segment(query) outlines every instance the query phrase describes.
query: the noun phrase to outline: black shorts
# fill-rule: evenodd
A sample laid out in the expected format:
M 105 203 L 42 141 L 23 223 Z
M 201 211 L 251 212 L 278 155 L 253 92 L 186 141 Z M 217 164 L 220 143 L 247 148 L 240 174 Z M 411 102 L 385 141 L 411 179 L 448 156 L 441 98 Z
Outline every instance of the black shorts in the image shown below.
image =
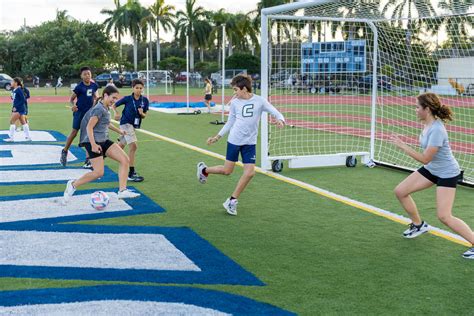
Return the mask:
M 90 142 L 80 144 L 80 146 L 85 147 L 85 148 L 89 155 L 89 159 L 93 159 L 102 156 L 103 156 L 105 159 L 107 150 L 115 143 L 110 140 L 107 140 L 104 142 L 97 143 L 102 149 L 100 153 L 93 152 L 92 150 L 91 143 L 88 143 Z
M 212 95 L 210 94 L 206 94 L 204 99 L 207 101 L 213 100 L 212 99 Z
M 460 179 L 461 173 L 457 176 L 450 178 L 441 178 L 434 175 L 429 172 L 426 168 L 422 167 L 417 170 L 419 173 L 430 181 L 438 186 L 443 187 L 447 187 L 456 188 L 458 181 Z

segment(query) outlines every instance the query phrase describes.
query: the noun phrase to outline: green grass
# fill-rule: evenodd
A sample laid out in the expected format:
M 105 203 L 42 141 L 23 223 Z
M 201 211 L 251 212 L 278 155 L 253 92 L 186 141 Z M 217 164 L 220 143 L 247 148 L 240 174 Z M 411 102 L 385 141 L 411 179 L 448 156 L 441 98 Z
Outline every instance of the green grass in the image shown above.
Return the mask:
M 135 186 L 167 210 L 163 214 L 126 217 L 85 222 L 83 224 L 170 226 L 188 226 L 232 259 L 266 283 L 263 287 L 215 285 L 198 286 L 238 294 L 275 305 L 303 315 L 326 314 L 443 314 L 469 315 L 474 287 L 472 279 L 473 264 L 460 256 L 465 247 L 428 234 L 413 240 L 405 240 L 400 236 L 405 227 L 396 223 L 263 175 L 257 174 L 239 200 L 239 217 L 226 216 L 221 204 L 232 191 L 241 174 L 240 166 L 230 177 L 212 176 L 206 185 L 199 185 L 195 178 L 195 163 L 205 160 L 208 165 L 221 164 L 223 161 L 138 133 L 140 143 L 137 165 L 138 170 L 147 180 Z M 359 166 L 355 168 L 328 168 L 297 170 L 284 169 L 283 175 L 297 179 L 354 199 L 400 214 L 404 214 L 393 194 L 393 188 L 406 177 L 407 173 L 381 168 L 370 169 Z M 221 127 L 209 124 L 215 117 L 210 115 L 187 116 L 170 115 L 152 112 L 143 123 L 143 128 L 221 154 L 225 154 L 225 140 L 209 147 L 205 143 L 207 137 L 215 134 Z M 31 128 L 36 129 L 55 129 L 67 134 L 71 125 L 70 112 L 61 104 L 43 104 L 31 107 Z M 5 290 L 52 287 L 67 287 L 111 283 L 96 282 L 32 279 L 0 278 L 0 289 Z M 459 187 L 455 206 L 455 214 L 474 227 L 474 214 L 472 210 L 472 189 Z M 444 228 L 436 219 L 434 190 L 430 189 L 414 195 L 423 216 L 430 224 Z M 2 186 L 0 195 L 8 195 L 63 191 L 64 185 L 30 186 Z M 8 106 L 1 105 L 0 110 L 0 129 L 7 129 Z M 83 188 L 116 187 L 115 183 L 108 184 L 96 183 Z M 117 164 L 108 160 L 107 164 L 116 171 Z

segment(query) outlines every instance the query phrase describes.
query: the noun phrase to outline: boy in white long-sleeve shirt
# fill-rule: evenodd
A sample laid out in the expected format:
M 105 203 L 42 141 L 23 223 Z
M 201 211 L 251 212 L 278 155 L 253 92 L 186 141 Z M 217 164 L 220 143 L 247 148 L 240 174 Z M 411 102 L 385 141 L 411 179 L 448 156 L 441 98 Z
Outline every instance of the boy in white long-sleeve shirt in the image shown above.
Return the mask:
M 250 76 L 241 74 L 233 78 L 231 84 L 235 93 L 234 98 L 230 104 L 230 111 L 227 123 L 223 127 L 216 136 L 208 138 L 207 143 L 210 145 L 216 142 L 229 132 L 227 147 L 226 160 L 224 165 L 209 167 L 203 162 L 197 163 L 197 177 L 200 183 L 205 184 L 209 174 L 215 174 L 230 175 L 233 171 L 236 161 L 237 163 L 240 152 L 244 166 L 244 172 L 239 181 L 233 193 L 223 204 L 223 205 L 229 215 L 237 215 L 237 208 L 238 198 L 255 174 L 256 148 L 259 124 L 262 112 L 264 111 L 269 113 L 277 119 L 277 127 L 282 129 L 285 125 L 285 121 L 283 115 L 272 105 L 265 99 L 258 95 L 252 94 L 252 80 Z

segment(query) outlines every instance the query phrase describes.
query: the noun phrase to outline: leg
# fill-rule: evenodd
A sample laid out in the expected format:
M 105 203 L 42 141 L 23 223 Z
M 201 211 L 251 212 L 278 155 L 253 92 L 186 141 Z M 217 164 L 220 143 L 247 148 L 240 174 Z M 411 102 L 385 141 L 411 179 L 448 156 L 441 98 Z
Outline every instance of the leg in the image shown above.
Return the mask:
M 120 147 L 118 144 L 113 144 L 107 149 L 106 154 L 107 156 L 116 161 L 119 162 L 119 191 L 122 191 L 126 189 L 128 171 L 129 167 L 129 159 L 126 153 Z
M 255 174 L 255 164 L 250 164 L 246 163 L 245 165 L 244 163 L 244 170 L 243 174 L 239 180 L 239 181 L 233 193 L 232 192 L 232 197 L 238 199 L 240 195 L 244 190 Z
M 469 242 L 474 245 L 474 234 L 470 227 L 466 223 L 460 219 L 452 215 L 452 208 L 454 203 L 456 188 L 438 186 L 436 195 L 437 207 L 437 215 L 440 221 L 449 227 L 454 231 L 460 235 Z
M 72 129 L 71 132 L 67 138 L 66 143 L 64 147 L 64 151 L 68 151 L 71 145 L 78 133 L 78 130 L 76 129 Z
M 93 171 L 89 172 L 85 174 L 81 177 L 73 182 L 73 186 L 77 189 L 78 187 L 82 185 L 93 181 L 103 176 L 104 172 L 104 160 L 103 156 L 101 156 L 94 158 L 90 159 L 90 161 L 93 167 Z
M 236 162 L 226 160 L 224 164 L 224 165 L 215 166 L 206 168 L 205 172 L 209 174 L 216 174 L 229 175 L 233 172 L 235 165 Z
M 130 167 L 134 167 L 135 163 L 135 157 L 138 146 L 136 142 L 134 142 L 129 144 L 129 161 Z
M 422 221 L 420 217 L 415 203 L 410 195 L 410 194 L 430 187 L 434 184 L 422 175 L 417 171 L 415 171 L 397 186 L 394 191 L 396 196 L 405 210 L 408 214 L 415 225 L 420 225 Z
M 20 114 L 16 112 L 12 112 L 11 115 L 10 121 L 9 136 L 8 141 L 12 141 L 14 140 L 14 136 L 16 129 L 16 127 L 15 122 L 20 118 Z

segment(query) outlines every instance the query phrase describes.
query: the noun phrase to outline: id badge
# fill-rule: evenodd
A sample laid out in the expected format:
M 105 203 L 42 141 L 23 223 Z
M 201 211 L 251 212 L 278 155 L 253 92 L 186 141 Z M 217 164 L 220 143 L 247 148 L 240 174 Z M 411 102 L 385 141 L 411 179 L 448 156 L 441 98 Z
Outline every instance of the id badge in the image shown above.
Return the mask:
M 134 122 L 134 126 L 139 126 L 140 120 L 139 118 L 135 118 Z

